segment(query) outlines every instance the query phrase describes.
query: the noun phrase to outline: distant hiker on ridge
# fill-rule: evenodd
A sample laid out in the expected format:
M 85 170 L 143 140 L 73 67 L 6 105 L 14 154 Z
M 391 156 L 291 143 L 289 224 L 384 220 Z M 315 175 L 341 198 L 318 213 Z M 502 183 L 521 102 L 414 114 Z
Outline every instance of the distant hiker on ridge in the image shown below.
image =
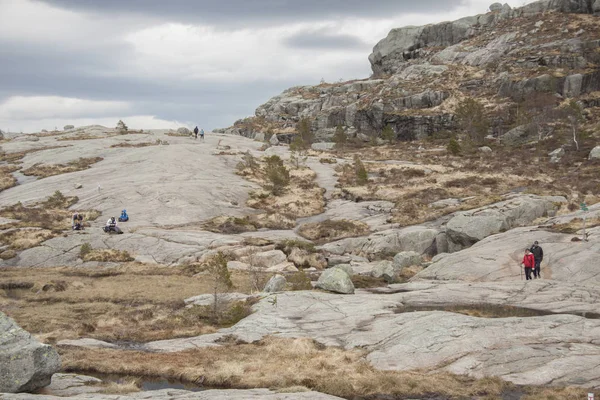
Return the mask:
M 198 129 L 197 125 L 194 129 L 194 132 L 193 130 L 195 137 L 195 139 L 197 139 L 199 130 Z
M 543 249 L 539 246 L 539 242 L 537 241 L 536 240 L 530 250 L 533 255 L 535 260 L 535 264 L 533 272 L 535 278 L 541 278 L 540 269 L 541 271 L 541 263 L 543 259 Z
M 522 262 L 522 266 L 523 266 L 525 270 L 526 280 L 531 280 L 532 278 L 532 270 L 535 266 L 535 259 L 529 248 L 525 249 L 525 254 Z

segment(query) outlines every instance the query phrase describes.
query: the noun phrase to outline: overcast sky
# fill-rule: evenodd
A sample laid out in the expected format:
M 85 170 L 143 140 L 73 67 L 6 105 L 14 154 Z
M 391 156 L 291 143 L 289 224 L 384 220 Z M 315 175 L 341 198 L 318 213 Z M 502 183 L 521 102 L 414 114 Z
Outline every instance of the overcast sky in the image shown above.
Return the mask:
M 133 128 L 166 128 L 198 125 L 207 129 L 229 126 L 237 119 L 253 115 L 256 107 L 291 86 L 369 77 L 371 70 L 367 57 L 376 43 L 395 27 L 433 23 L 486 12 L 492 0 L 189 0 L 0 0 L 0 130 L 31 132 L 73 124 L 77 126 L 96 123 L 113 127 L 120 118 Z M 520 6 L 531 1 L 509 0 L 510 6 Z

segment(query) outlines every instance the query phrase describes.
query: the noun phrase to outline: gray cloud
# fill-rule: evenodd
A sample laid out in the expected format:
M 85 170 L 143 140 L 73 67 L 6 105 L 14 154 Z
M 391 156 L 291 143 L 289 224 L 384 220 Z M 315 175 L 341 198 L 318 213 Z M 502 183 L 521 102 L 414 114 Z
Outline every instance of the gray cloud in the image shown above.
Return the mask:
M 189 21 L 216 22 L 230 22 L 232 28 L 241 22 L 247 23 L 265 21 L 271 23 L 286 21 L 334 19 L 344 17 L 381 17 L 416 12 L 433 12 L 438 13 L 453 9 L 461 4 L 461 0 L 379 0 L 375 3 L 363 0 L 227 0 L 126 0 L 41 0 L 47 3 L 66 8 L 110 13 L 121 12 L 152 16 L 164 19 L 173 19 Z
M 362 49 L 368 51 L 371 46 L 356 36 L 346 35 L 340 35 L 329 32 L 325 30 L 319 30 L 315 31 L 298 33 L 285 39 L 284 42 L 287 46 L 295 48 L 335 49 L 339 50 L 356 49 Z

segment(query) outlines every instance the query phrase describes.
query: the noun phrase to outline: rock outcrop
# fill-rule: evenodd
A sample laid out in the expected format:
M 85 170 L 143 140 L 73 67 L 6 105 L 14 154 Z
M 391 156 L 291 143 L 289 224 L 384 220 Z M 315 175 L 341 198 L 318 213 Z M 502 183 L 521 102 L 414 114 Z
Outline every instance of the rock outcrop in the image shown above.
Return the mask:
M 287 282 L 285 277 L 281 275 L 274 275 L 274 276 L 270 278 L 270 279 L 265 286 L 263 290 L 263 292 L 267 293 L 271 293 L 283 291 Z
M 600 320 L 565 314 L 551 314 L 553 312 L 582 313 L 599 311 L 597 305 L 598 289 L 593 285 L 583 287 L 559 282 L 537 281 L 533 282 L 455 283 L 433 282 L 417 282 L 404 285 L 393 285 L 388 293 L 376 294 L 359 291 L 351 297 L 317 292 L 287 292 L 277 294 L 277 307 L 273 307 L 270 297 L 263 299 L 255 307 L 254 313 L 234 326 L 211 335 L 149 343 L 147 349 L 155 351 L 178 351 L 199 346 L 208 346 L 226 335 L 233 335 L 249 343 L 268 335 L 284 337 L 310 337 L 326 345 L 354 348 L 359 347 L 368 353 L 367 359 L 378 369 L 405 370 L 424 368 L 433 371 L 446 371 L 478 377 L 495 376 L 520 384 L 580 385 L 586 387 L 600 387 L 595 368 L 600 352 L 597 345 L 597 338 L 600 333 Z M 401 312 L 407 304 L 448 306 L 463 298 L 467 304 L 492 305 L 514 308 L 517 316 L 523 306 L 548 311 L 551 315 L 537 316 L 529 311 L 527 317 L 511 318 L 498 318 L 474 317 L 443 311 Z
M 335 267 L 323 272 L 317 282 L 316 287 L 331 292 L 343 294 L 353 294 L 355 290 L 354 286 L 347 272 L 341 268 Z
M 0 312 L 0 393 L 32 392 L 50 384 L 52 375 L 60 369 L 60 357 L 53 347 L 40 343 L 27 332 L 20 328 L 11 318 Z
M 516 105 L 506 101 L 519 102 L 537 94 L 551 94 L 567 98 L 579 98 L 586 95 L 582 105 L 591 107 L 599 102 L 595 92 L 600 91 L 599 49 L 600 45 L 593 13 L 599 14 L 597 1 L 591 0 L 540 0 L 516 9 L 497 3 L 490 7 L 490 12 L 453 21 L 417 27 L 413 26 L 394 29 L 376 45 L 369 57 L 373 73 L 368 79 L 290 88 L 257 108 L 254 117 L 238 121 L 224 132 L 252 137 L 269 130 L 279 137 L 293 135 L 298 121 L 307 117 L 311 122 L 311 128 L 319 141 L 330 142 L 337 126 L 345 127 L 346 136 L 367 139 L 380 137 L 384 127 L 391 126 L 398 140 L 419 139 L 434 135 L 438 132 L 456 130 L 457 122 L 454 116 L 458 101 L 468 96 L 482 101 L 490 112 L 488 116 L 492 121 L 489 134 L 500 136 L 512 129 L 517 121 L 507 111 Z M 528 137 L 520 130 L 511 133 L 507 141 L 520 142 Z
M 97 394 L 93 393 L 81 394 L 75 397 L 79 399 L 96 400 L 171 400 L 175 399 L 180 400 L 342 400 L 341 398 L 313 391 L 293 393 L 279 393 L 266 389 L 230 390 L 209 390 L 197 392 L 175 389 L 164 389 L 137 393 L 121 394 Z M 51 395 L 24 395 L 2 395 L 2 399 L 9 400 L 64 400 L 64 397 Z
M 468 248 L 456 253 L 438 256 L 430 266 L 416 275 L 414 279 L 461 280 L 474 282 L 487 281 L 494 281 L 519 280 L 522 273 L 521 266 L 525 248 L 530 247 L 534 241 L 538 241 L 544 250 L 544 259 L 541 266 L 541 274 L 543 279 L 550 279 L 566 282 L 596 283 L 600 282 L 600 271 L 597 266 L 597 255 L 600 251 L 600 242 L 597 238 L 598 228 L 592 229 L 589 242 L 572 242 L 574 235 L 541 231 L 531 227 L 513 229 L 507 232 L 488 237 Z

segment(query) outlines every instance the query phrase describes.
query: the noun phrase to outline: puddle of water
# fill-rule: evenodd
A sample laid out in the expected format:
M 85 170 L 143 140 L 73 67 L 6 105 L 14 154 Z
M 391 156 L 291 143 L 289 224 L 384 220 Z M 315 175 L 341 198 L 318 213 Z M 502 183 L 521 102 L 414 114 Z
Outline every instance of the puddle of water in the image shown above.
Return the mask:
M 526 308 L 510 306 L 488 305 L 441 305 L 437 306 L 419 305 L 406 305 L 395 308 L 395 313 L 401 313 L 423 311 L 443 311 L 483 318 L 497 318 L 520 317 L 531 317 L 551 315 L 556 314 L 551 312 Z
M 548 311 L 515 306 L 482 304 L 478 305 L 465 305 L 455 304 L 453 305 L 408 305 L 400 306 L 394 309 L 394 313 L 401 313 L 421 311 L 443 311 L 483 318 L 498 318 L 521 317 L 531 317 L 566 314 L 580 316 L 589 319 L 600 319 L 600 313 L 586 312 L 564 312 L 560 313 Z
M 37 180 L 37 176 L 27 176 L 20 172 L 22 171 L 15 171 L 14 173 L 13 171 L 13 176 L 17 179 L 17 183 L 20 185 L 27 184 L 25 183 L 33 182 Z
M 88 373 L 87 375 L 95 377 L 102 380 L 103 382 L 108 383 L 113 382 L 123 384 L 135 380 L 142 391 L 152 391 L 166 389 L 177 389 L 195 392 L 203 391 L 209 389 L 196 384 L 172 380 L 158 378 L 144 377 L 136 377 L 120 375 L 108 374 Z

